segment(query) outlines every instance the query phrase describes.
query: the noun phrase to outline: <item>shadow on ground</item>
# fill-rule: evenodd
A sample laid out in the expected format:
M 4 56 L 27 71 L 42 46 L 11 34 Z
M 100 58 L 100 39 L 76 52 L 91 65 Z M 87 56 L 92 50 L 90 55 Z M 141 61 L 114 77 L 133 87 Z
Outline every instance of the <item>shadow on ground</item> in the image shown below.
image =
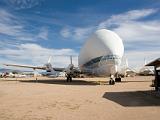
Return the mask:
M 153 82 L 150 80 L 142 80 L 132 81 L 134 80 L 130 81 L 132 80 L 128 81 L 127 80 L 123 81 L 122 79 L 121 83 L 125 83 L 134 82 L 140 83 L 138 82 L 142 83 L 140 82 Z
M 132 107 L 147 106 L 160 106 L 160 97 L 159 97 L 155 95 L 160 93 L 156 93 L 153 91 L 132 91 L 130 92 L 106 92 L 103 96 L 103 98 L 105 98 L 109 100 L 119 104 L 125 107 Z
M 93 81 L 89 81 L 79 80 L 74 80 L 71 82 L 66 82 L 66 80 L 57 79 L 55 80 L 37 80 L 39 81 L 33 80 L 24 80 L 19 82 L 33 83 L 37 83 L 52 84 L 67 85 L 98 85 L 100 84 Z

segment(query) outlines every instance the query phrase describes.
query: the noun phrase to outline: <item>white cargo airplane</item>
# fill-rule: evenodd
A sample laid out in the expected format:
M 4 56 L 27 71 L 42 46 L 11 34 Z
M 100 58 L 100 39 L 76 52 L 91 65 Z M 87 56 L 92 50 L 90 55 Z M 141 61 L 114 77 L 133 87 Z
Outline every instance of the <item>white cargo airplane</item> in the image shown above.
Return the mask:
M 48 71 L 54 72 L 57 71 L 63 71 L 66 73 L 67 81 L 72 81 L 72 78 L 74 74 L 80 73 L 96 75 L 100 76 L 101 75 L 110 75 L 111 78 L 109 82 L 110 84 L 114 84 L 115 82 L 113 78 L 114 78 L 115 75 L 115 80 L 120 81 L 122 79 L 117 76 L 118 68 L 121 62 L 122 57 L 124 52 L 124 48 L 122 40 L 117 34 L 109 30 L 103 29 L 99 30 L 97 30 L 86 42 L 82 48 L 79 55 L 78 60 L 79 65 L 79 69 L 75 67 L 74 66 L 72 63 L 72 56 L 71 59 L 71 64 L 69 64 L 67 68 L 53 68 L 49 62 L 43 66 L 41 67 L 34 66 L 18 65 L 6 64 L 4 65 L 10 66 L 23 67 L 37 69 L 42 69 Z

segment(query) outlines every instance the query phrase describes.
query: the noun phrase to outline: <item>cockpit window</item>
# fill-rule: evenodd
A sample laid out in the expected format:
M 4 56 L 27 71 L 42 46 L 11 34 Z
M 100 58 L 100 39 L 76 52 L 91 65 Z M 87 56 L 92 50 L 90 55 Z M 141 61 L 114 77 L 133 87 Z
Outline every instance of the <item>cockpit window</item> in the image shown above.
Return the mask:
M 95 58 L 91 60 L 85 64 L 83 65 L 86 66 L 91 66 L 91 65 L 101 61 L 104 61 L 118 59 L 116 60 L 120 59 L 120 57 L 116 55 L 105 55 L 107 56 L 102 56 Z

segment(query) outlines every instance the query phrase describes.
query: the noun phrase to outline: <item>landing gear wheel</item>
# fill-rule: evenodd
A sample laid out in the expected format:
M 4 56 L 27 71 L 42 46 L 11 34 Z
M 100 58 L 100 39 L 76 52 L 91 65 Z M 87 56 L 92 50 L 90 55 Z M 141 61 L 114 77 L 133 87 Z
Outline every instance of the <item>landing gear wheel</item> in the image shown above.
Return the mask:
M 72 82 L 72 77 L 70 77 L 69 82 Z
M 110 78 L 109 85 L 114 85 L 115 83 L 116 82 L 112 79 L 111 80 Z
M 67 76 L 67 82 L 72 82 L 72 77 L 71 76 Z
M 121 82 L 121 78 L 119 77 L 120 78 L 115 78 L 115 82 Z
M 69 77 L 67 77 L 67 82 L 69 82 Z

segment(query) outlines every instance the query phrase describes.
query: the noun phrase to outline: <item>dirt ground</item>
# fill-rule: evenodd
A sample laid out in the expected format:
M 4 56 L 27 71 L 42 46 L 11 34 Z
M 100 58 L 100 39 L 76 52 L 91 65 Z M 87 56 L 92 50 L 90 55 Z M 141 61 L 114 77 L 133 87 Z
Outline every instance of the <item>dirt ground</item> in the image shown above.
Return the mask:
M 4 79 L 0 79 L 0 120 L 158 120 L 160 117 L 160 97 L 156 96 L 152 90 L 154 89 L 150 87 L 153 76 L 144 77 L 140 76 L 134 77 L 129 77 L 122 79 L 122 83 L 117 83 L 114 85 L 108 85 L 109 78 L 85 78 L 77 79 L 76 77 L 72 83 L 66 83 L 65 78 L 48 78 L 50 79 L 42 78 L 38 78 L 38 83 L 32 78 L 26 78 L 22 80 L 22 78 L 14 79 L 16 78 L 10 79 L 8 78 Z

